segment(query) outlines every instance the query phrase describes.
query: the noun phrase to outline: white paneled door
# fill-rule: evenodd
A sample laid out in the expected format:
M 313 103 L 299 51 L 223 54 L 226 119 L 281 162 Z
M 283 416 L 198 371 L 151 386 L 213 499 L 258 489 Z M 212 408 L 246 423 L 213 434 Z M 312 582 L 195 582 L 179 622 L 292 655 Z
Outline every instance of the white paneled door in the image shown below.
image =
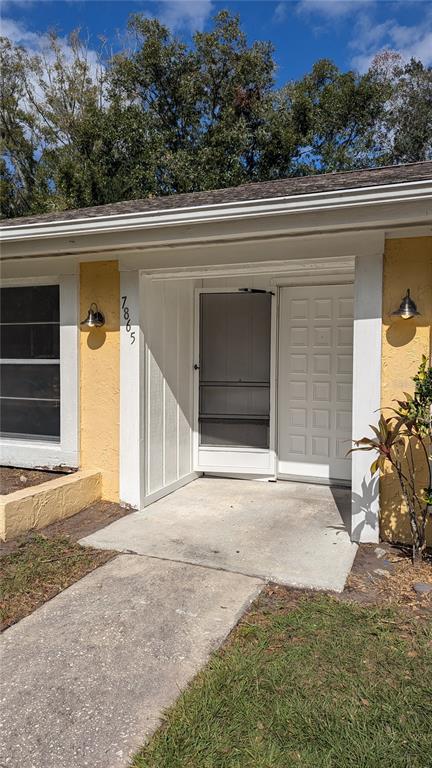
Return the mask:
M 282 287 L 280 296 L 278 399 L 278 474 L 282 477 L 292 476 L 327 481 L 351 481 L 351 460 L 346 455 L 351 447 L 352 405 L 353 289 L 353 285 L 328 285 L 321 286 Z

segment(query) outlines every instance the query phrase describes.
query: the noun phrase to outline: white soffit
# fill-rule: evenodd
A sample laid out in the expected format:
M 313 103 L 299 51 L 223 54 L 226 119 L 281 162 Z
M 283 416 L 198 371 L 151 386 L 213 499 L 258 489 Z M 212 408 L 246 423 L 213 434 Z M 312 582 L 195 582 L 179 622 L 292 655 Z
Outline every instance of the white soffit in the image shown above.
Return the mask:
M 390 230 L 402 226 L 430 225 L 432 221 L 432 180 L 308 194 L 260 200 L 251 200 L 158 211 L 148 211 L 50 222 L 42 221 L 0 228 L 5 258 L 39 257 L 50 254 L 54 256 L 88 252 L 143 249 L 166 245 L 175 247 L 180 243 L 187 243 L 274 236 L 297 236 L 308 233 L 320 233 L 384 228 Z

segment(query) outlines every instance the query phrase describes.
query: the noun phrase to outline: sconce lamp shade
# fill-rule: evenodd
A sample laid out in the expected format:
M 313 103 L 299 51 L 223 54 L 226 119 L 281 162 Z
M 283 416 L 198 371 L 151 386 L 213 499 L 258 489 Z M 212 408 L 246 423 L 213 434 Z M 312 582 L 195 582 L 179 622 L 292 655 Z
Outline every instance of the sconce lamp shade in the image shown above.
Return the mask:
M 404 319 L 409 319 L 420 314 L 415 303 L 412 299 L 410 295 L 410 289 L 407 289 L 407 293 L 402 300 L 400 305 L 398 309 L 392 312 L 392 316 L 396 316 L 400 317 Z
M 86 326 L 90 328 L 103 326 L 105 322 L 105 318 L 102 312 L 100 312 L 96 303 L 92 303 L 89 308 L 87 316 L 81 323 L 82 326 Z

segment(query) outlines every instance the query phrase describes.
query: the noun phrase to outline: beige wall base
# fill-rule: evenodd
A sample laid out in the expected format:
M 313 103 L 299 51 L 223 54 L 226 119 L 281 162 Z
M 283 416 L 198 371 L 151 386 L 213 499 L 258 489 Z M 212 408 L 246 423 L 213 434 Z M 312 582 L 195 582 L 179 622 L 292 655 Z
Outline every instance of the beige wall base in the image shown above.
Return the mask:
M 5 495 L 0 495 L 0 539 L 6 541 L 30 530 L 40 529 L 56 521 L 70 517 L 101 498 L 102 488 L 101 472 L 92 470 L 83 470 L 72 474 Z

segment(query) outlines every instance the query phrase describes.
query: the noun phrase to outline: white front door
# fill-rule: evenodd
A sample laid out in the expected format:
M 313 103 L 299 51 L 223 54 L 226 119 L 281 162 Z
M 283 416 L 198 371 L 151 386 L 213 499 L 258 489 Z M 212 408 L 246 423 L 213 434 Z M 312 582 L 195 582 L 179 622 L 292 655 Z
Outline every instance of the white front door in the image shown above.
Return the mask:
M 272 327 L 272 294 L 265 291 L 200 291 L 197 295 L 197 339 L 195 360 L 195 470 L 227 474 L 274 474 L 274 452 L 272 448 L 271 407 L 271 349 Z
M 327 481 L 351 481 L 351 460 L 346 455 L 351 447 L 352 405 L 353 288 L 352 284 L 323 286 L 283 287 L 280 294 L 278 397 L 278 476 Z

